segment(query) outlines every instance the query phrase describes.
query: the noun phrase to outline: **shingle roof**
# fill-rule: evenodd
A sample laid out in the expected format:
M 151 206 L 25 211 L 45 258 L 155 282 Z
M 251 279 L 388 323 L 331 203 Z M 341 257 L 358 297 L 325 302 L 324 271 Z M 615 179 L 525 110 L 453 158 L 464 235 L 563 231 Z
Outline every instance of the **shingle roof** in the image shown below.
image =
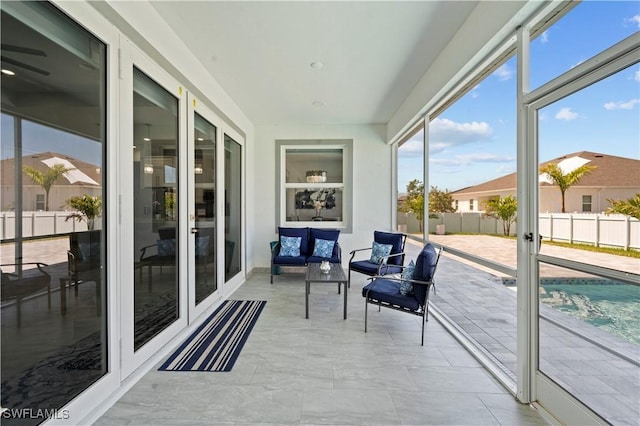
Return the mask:
M 543 166 L 549 163 L 558 163 L 565 159 L 577 156 L 589 160 L 589 165 L 598 167 L 583 178 L 574 186 L 578 187 L 583 186 L 587 187 L 600 186 L 625 187 L 636 187 L 640 188 L 640 160 L 604 154 L 584 151 L 564 155 L 540 164 Z M 458 194 L 510 190 L 515 190 L 517 186 L 516 181 L 516 173 L 512 173 L 477 185 L 464 188 L 452 192 L 452 194 Z M 548 186 L 551 184 L 541 183 L 540 186 Z
M 63 154 L 52 152 L 45 152 L 34 154 L 26 155 L 22 157 L 22 165 L 31 167 L 39 171 L 44 172 L 50 167 L 41 161 L 57 157 L 69 161 L 79 171 L 80 171 L 96 182 L 101 182 L 102 178 L 100 174 L 97 170 L 100 167 Z M 9 185 L 13 185 L 14 179 L 14 158 L 9 158 L 1 161 L 0 166 L 1 178 L 0 183 L 4 186 Z M 59 186 L 72 185 L 85 185 L 88 183 L 78 182 L 72 184 L 66 178 L 61 178 L 55 184 Z M 32 184 L 31 179 L 24 175 L 24 184 Z

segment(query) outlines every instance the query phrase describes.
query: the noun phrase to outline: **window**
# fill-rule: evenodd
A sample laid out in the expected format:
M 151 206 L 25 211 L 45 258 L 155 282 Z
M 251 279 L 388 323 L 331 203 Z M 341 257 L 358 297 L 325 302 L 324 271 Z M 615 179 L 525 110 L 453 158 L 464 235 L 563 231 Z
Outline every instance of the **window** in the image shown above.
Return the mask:
M 474 199 L 470 199 L 469 202 L 469 210 L 472 211 L 474 210 Z
M 35 210 L 38 211 L 46 210 L 45 209 L 45 195 L 43 194 L 36 194 L 36 206 Z
M 108 173 L 106 158 L 107 57 L 105 45 L 48 2 L 1 2 L 2 68 L 13 72 L 3 75 L 0 81 L 2 100 L 0 151 L 2 155 L 0 166 L 1 210 L 10 210 L 23 219 L 5 227 L 9 232 L 2 235 L 2 264 L 1 347 L 2 405 L 23 413 L 3 413 L 3 424 L 33 424 L 45 421 L 44 417 L 24 415 L 26 407 L 45 408 L 52 413 L 69 403 L 107 373 L 110 350 L 107 326 L 106 231 L 105 187 Z M 28 216 L 22 213 L 35 209 L 40 211 Z
M 457 212 L 459 209 L 459 200 L 455 200 L 455 211 Z
M 351 152 L 352 141 L 337 140 L 309 143 L 307 141 L 286 143 L 278 142 L 277 146 L 280 163 L 280 211 L 279 226 L 285 226 L 346 227 L 350 221 L 348 217 L 350 210 L 349 183 L 347 163 Z
M 590 195 L 583 195 L 582 198 L 582 211 L 585 212 L 591 212 L 592 210 L 592 196 Z

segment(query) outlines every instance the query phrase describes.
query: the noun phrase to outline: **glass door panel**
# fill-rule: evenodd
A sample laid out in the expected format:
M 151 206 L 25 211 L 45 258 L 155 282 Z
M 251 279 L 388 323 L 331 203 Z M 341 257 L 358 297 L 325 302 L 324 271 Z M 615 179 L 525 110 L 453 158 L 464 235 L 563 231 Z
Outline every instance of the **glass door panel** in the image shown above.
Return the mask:
M 134 150 L 133 169 L 133 207 L 134 273 L 134 351 L 138 349 L 178 319 L 178 250 L 179 245 L 178 226 L 178 175 L 178 100 L 172 95 L 139 70 L 134 68 L 133 91 Z
M 225 147 L 225 256 L 225 282 L 229 280 L 241 271 L 241 237 L 242 233 L 241 225 L 242 221 L 241 210 L 242 165 L 241 158 L 242 149 L 241 145 L 225 133 L 224 139 Z
M 194 127 L 194 147 L 193 151 L 194 161 L 193 171 L 194 175 L 194 209 L 195 225 L 193 231 L 195 235 L 193 251 L 195 262 L 195 301 L 196 305 L 205 299 L 211 294 L 217 290 L 216 257 L 215 249 L 216 245 L 216 199 L 215 195 L 216 175 L 216 127 L 195 112 Z

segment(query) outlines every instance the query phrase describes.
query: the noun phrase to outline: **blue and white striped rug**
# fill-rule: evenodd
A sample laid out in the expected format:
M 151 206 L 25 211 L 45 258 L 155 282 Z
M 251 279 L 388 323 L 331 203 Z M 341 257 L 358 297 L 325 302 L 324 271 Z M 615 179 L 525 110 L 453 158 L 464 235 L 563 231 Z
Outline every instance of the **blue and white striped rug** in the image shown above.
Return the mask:
M 223 302 L 217 310 L 171 355 L 158 370 L 164 371 L 230 371 L 239 355 L 266 302 L 267 301 L 251 301 L 229 300 Z

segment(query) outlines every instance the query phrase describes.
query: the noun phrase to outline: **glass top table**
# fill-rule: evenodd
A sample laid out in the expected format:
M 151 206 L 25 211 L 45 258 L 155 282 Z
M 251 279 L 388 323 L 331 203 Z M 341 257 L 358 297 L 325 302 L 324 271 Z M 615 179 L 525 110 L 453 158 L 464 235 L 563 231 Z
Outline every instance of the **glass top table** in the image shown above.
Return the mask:
M 338 294 L 340 294 L 340 284 L 344 284 L 344 319 L 347 320 L 347 279 L 344 271 L 341 265 L 337 263 L 330 263 L 331 268 L 328 273 L 323 273 L 320 269 L 320 263 L 309 263 L 308 266 L 305 281 L 305 318 L 309 319 L 309 296 L 311 283 L 327 283 L 338 284 Z

